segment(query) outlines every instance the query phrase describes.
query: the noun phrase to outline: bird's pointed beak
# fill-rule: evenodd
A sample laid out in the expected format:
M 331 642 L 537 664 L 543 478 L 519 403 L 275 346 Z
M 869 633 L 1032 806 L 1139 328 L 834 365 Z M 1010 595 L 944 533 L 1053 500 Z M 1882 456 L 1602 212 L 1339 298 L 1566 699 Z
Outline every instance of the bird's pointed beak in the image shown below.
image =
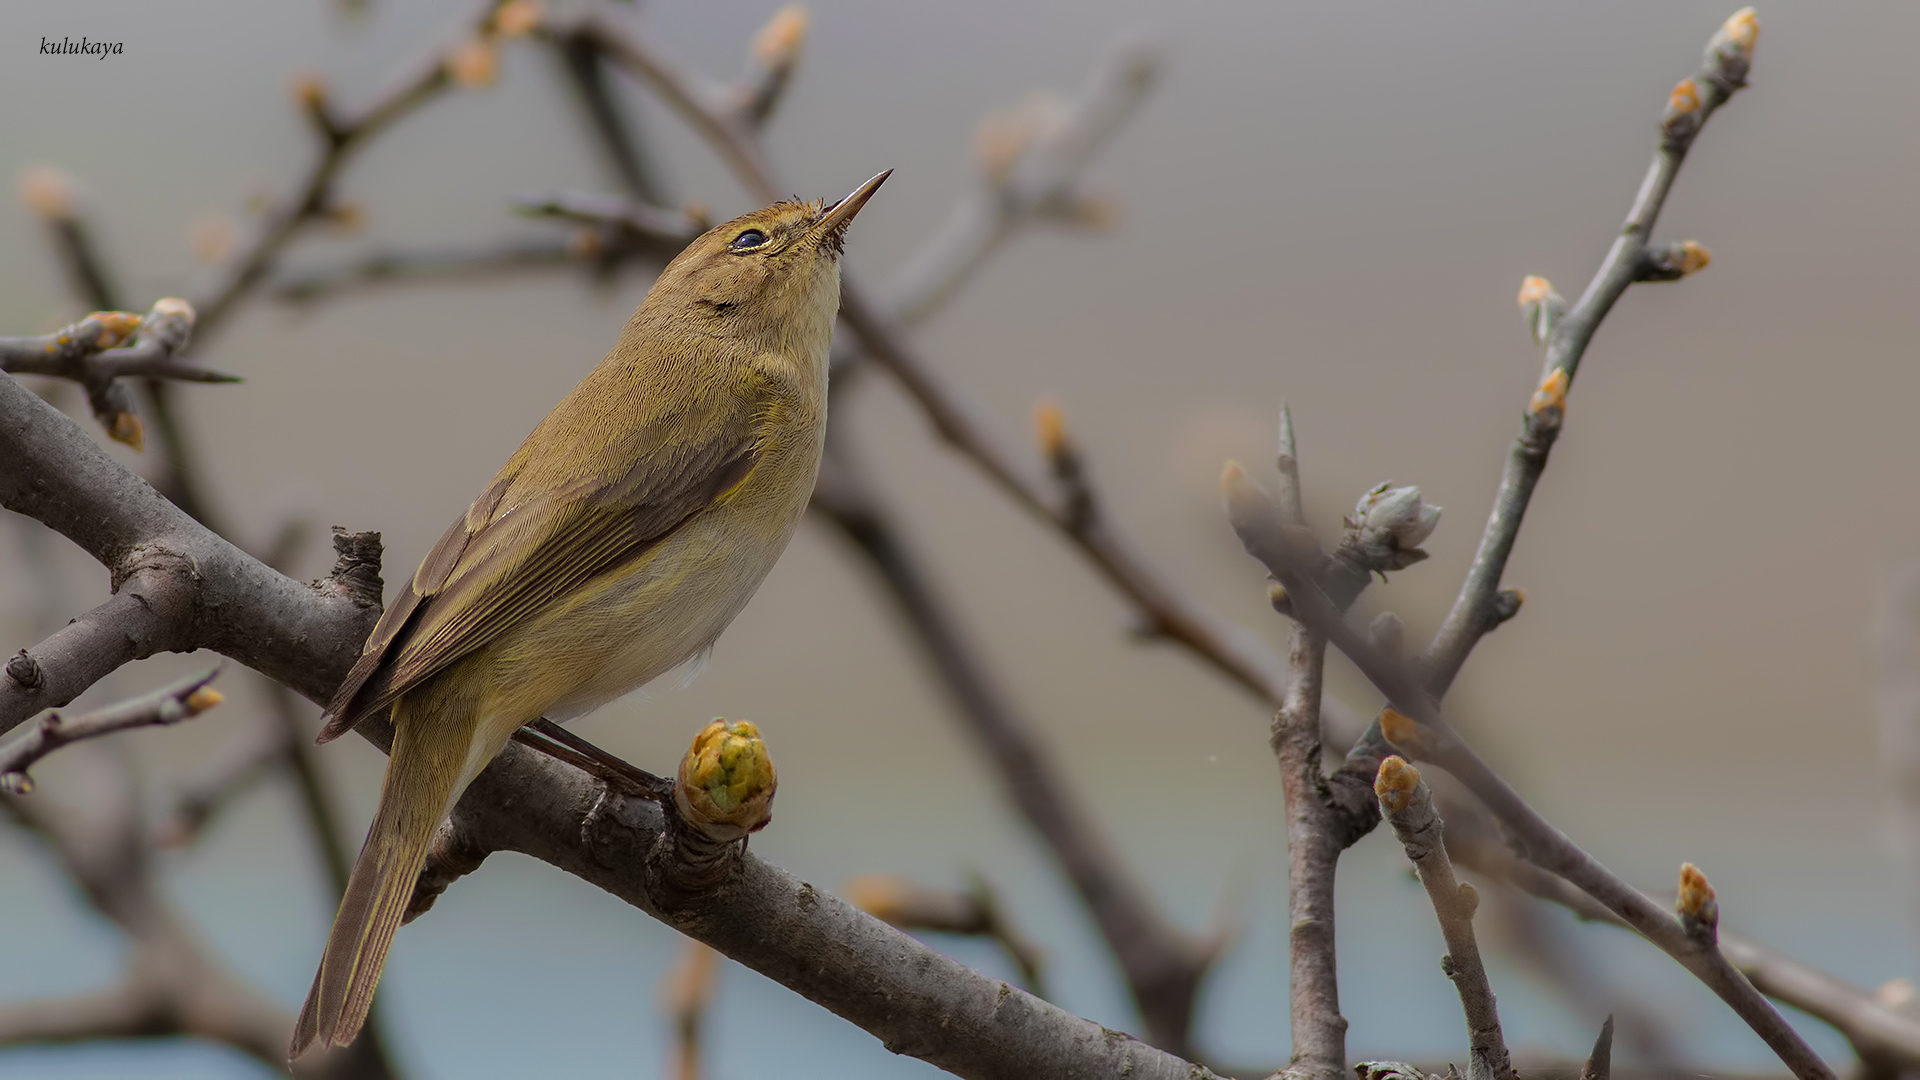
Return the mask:
M 824 235 L 832 235 L 844 231 L 846 226 L 891 174 L 893 170 L 889 169 L 880 173 L 864 183 L 847 196 L 832 206 L 814 227 Z

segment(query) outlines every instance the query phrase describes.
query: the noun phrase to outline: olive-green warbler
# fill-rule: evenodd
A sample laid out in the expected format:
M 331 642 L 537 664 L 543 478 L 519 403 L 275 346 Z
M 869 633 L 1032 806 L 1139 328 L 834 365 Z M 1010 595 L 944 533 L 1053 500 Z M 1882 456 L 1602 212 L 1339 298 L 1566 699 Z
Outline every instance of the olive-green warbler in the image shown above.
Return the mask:
M 347 1045 L 359 1033 L 434 832 L 461 793 L 522 725 L 543 717 L 564 722 L 614 699 L 703 654 L 748 601 L 790 539 L 810 497 L 824 446 L 829 347 L 839 301 L 839 261 L 846 227 L 891 171 L 875 176 L 837 204 L 781 202 L 732 220 L 700 236 L 666 267 L 605 359 L 550 413 L 425 558 L 404 593 L 387 608 L 333 702 L 320 741 L 335 739 L 369 716 L 389 711 L 395 733 L 379 806 L 352 874 L 290 1046 L 296 1057 L 318 1044 Z

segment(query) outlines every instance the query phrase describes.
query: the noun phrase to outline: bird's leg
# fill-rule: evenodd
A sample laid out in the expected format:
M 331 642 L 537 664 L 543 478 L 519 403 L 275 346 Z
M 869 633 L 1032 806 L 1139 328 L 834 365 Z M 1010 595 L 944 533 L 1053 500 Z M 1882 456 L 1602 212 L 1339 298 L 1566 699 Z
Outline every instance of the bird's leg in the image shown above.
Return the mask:
M 626 794 L 658 803 L 671 808 L 673 804 L 673 782 L 624 761 L 544 717 L 517 729 L 513 736 L 515 740 L 599 779 Z

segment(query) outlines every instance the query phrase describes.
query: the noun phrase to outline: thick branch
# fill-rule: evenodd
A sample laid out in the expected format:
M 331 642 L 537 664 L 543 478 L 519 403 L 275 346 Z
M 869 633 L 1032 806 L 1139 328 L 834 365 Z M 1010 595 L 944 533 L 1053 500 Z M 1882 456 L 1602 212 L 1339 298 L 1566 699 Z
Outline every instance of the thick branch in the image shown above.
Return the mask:
M 474 784 L 455 811 L 453 826 L 490 849 L 522 851 L 590 882 L 876 1034 L 892 1052 L 914 1056 L 962 1077 L 1040 1076 L 1102 1080 L 1117 1076 L 1197 1080 L 1213 1073 L 1054 1007 L 1006 983 L 986 977 L 912 939 L 833 895 L 746 854 L 737 857 L 719 888 L 687 896 L 662 879 L 659 847 L 667 824 L 652 802 L 615 796 L 587 777 L 518 745 L 510 745 Z
M 71 539 L 111 571 L 115 597 L 8 663 L 0 682 L 0 734 L 45 708 L 64 706 L 88 686 L 125 663 L 157 652 L 213 648 L 318 699 L 326 696 L 350 664 L 378 612 L 377 592 L 372 603 L 332 578 L 308 587 L 278 574 L 203 527 L 118 463 L 66 417 L 9 377 L 0 377 L 0 482 L 0 506 L 36 518 Z
M 471 787 L 455 815 L 483 850 L 524 851 L 599 885 L 872 1031 L 898 1052 L 912 1054 L 963 1076 L 1160 1077 L 1188 1079 L 1209 1074 L 1190 1063 L 1071 1015 L 948 959 L 826 894 L 750 857 L 739 861 L 719 889 L 665 906 L 670 895 L 647 857 L 663 827 L 657 808 L 619 799 L 588 820 L 604 789 L 597 783 L 513 745 Z M 210 646 L 269 674 L 314 700 L 326 700 L 351 665 L 378 609 L 368 604 L 364 551 L 314 588 L 295 584 L 192 521 L 111 459 L 70 420 L 7 378 L 0 379 L 0 477 L 0 503 L 53 525 L 114 568 L 136 550 L 178 550 L 195 572 L 178 576 L 185 599 L 166 624 L 179 647 Z M 370 721 L 365 734 L 377 740 L 390 732 Z
M 1564 398 L 1593 334 L 1630 283 L 1648 279 L 1648 240 L 1687 151 L 1708 117 L 1745 83 L 1757 31 L 1751 8 L 1733 16 L 1709 43 L 1700 73 L 1676 87 L 1662 124 L 1659 146 L 1619 235 L 1579 301 L 1563 318 L 1548 318 L 1541 394 L 1554 386 L 1558 402 L 1543 402 L 1538 393 L 1508 456 L 1491 514 L 1462 589 L 1427 651 L 1424 664 L 1438 695 L 1444 694 L 1479 639 L 1503 622 L 1500 583 L 1508 557 L 1564 416 Z

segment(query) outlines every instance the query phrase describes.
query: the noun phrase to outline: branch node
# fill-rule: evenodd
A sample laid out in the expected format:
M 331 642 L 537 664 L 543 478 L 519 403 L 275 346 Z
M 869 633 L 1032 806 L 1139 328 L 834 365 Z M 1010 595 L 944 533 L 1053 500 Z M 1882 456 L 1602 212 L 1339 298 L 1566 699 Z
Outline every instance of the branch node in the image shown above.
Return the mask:
M 35 657 L 27 650 L 23 648 L 6 662 L 4 675 L 23 689 L 34 692 L 44 686 L 46 680 L 44 671 Z

